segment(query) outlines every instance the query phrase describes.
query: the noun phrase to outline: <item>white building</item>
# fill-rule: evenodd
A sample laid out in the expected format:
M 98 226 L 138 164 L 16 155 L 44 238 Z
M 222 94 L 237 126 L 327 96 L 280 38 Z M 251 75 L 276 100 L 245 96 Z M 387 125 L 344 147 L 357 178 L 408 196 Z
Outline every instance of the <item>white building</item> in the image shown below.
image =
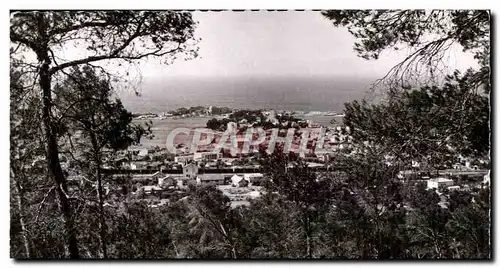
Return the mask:
M 148 149 L 143 149 L 139 150 L 139 151 L 137 155 L 140 157 L 144 157 L 148 155 Z
M 430 189 L 439 189 L 439 187 L 446 187 L 453 186 L 453 180 L 451 179 L 440 177 L 438 178 L 434 178 L 427 180 L 427 188 Z
M 178 155 L 174 157 L 174 161 L 177 163 L 183 164 L 187 164 L 189 162 L 194 160 L 194 154 L 187 154 L 183 155 Z
M 156 192 L 160 192 L 164 190 L 160 187 L 155 185 L 150 186 L 152 185 L 145 185 L 147 186 L 143 186 L 144 193 L 149 194 Z
M 250 183 L 249 179 L 236 175 L 233 175 L 231 178 L 231 185 L 234 187 L 241 187 L 246 186 Z
M 455 186 L 449 186 L 447 189 L 451 191 L 456 190 L 460 190 L 461 187 L 457 185 Z
M 183 167 L 183 174 L 184 176 L 192 179 L 196 179 L 197 175 L 198 175 L 198 171 L 199 167 L 195 164 L 191 163 Z
M 196 180 L 197 184 L 208 184 L 219 185 L 223 185 L 225 180 L 224 177 L 224 175 L 220 174 L 203 174 L 198 176 L 197 176 Z
M 139 169 L 143 169 L 147 167 L 148 163 L 144 161 L 135 161 L 130 163 L 130 169 L 134 170 Z
M 222 157 L 222 153 L 210 152 L 196 152 L 195 154 L 194 152 L 193 159 L 196 161 L 208 160 L 206 161 L 221 159 Z

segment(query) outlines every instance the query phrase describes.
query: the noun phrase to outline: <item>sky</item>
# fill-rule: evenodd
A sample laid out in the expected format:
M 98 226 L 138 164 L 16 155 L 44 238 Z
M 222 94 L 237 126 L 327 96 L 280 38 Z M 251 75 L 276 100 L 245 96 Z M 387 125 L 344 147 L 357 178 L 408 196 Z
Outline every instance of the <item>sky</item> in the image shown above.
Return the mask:
M 168 66 L 160 64 L 158 60 L 152 59 L 140 65 L 141 71 L 145 80 L 161 77 L 203 76 L 301 76 L 317 75 L 379 77 L 383 75 L 393 66 L 402 60 L 408 52 L 402 51 L 389 51 L 385 53 L 377 60 L 365 60 L 357 56 L 353 49 L 354 39 L 348 32 L 346 28 L 337 28 L 318 12 L 309 11 L 301 12 L 296 11 L 276 12 L 261 11 L 255 12 L 233 12 L 229 11 L 215 12 L 198 12 L 193 12 L 193 18 L 199 23 L 195 32 L 195 36 L 202 39 L 199 43 L 199 57 L 189 61 L 177 61 Z M 461 69 L 476 64 L 471 55 L 466 55 L 457 48 L 453 51 L 449 66 Z
M 147 90 L 147 84 L 153 84 L 155 89 L 159 83 L 164 83 L 176 78 L 195 77 L 252 77 L 301 76 L 305 77 L 316 76 L 324 76 L 374 80 L 382 77 L 394 66 L 406 57 L 410 51 L 404 49 L 396 51 L 390 49 L 381 54 L 379 60 L 366 60 L 357 56 L 353 49 L 355 38 L 343 27 L 336 27 L 318 11 L 251 11 L 237 12 L 233 11 L 209 12 L 195 11 L 192 16 L 197 23 L 194 35 L 199 41 L 199 58 L 186 61 L 180 59 L 169 65 L 161 64 L 159 59 L 152 58 L 139 62 L 141 64 L 124 67 L 117 67 L 117 62 L 107 62 L 102 64 L 109 70 L 115 70 L 117 75 L 128 80 L 124 88 L 130 85 Z M 457 69 L 462 70 L 478 66 L 472 55 L 461 52 L 461 48 L 457 46 L 451 50 L 448 65 L 450 70 Z M 80 46 L 72 47 L 61 48 L 60 57 L 70 60 L 89 56 L 87 50 Z M 36 59 L 32 54 L 31 58 Z

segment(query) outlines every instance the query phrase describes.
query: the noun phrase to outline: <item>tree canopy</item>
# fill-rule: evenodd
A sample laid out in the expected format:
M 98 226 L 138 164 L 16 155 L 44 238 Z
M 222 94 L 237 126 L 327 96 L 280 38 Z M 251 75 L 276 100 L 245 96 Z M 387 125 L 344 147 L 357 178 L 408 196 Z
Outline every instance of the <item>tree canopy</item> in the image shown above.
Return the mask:
M 78 236 L 73 213 L 75 209 L 68 195 L 68 182 L 61 165 L 59 139 L 63 130 L 55 119 L 53 79 L 67 76 L 66 69 L 83 65 L 101 69 L 103 74 L 109 75 L 110 71 L 94 64 L 101 61 L 117 60 L 121 63 L 131 63 L 150 57 L 160 57 L 166 64 L 170 63 L 178 56 L 196 56 L 196 49 L 192 46 L 194 41 L 193 33 L 195 25 L 190 12 L 162 11 L 17 11 L 11 13 L 10 35 L 11 43 L 11 58 L 17 65 L 32 90 L 37 90 L 41 96 L 42 104 L 40 108 L 46 154 L 46 165 L 58 196 L 60 206 L 59 207 L 64 224 L 63 234 L 69 258 L 79 258 Z M 75 58 L 66 58 L 64 50 L 73 47 L 80 52 Z M 31 58 L 34 53 L 36 60 Z
M 447 82 L 443 87 L 429 86 L 403 92 L 399 98 L 395 98 L 391 101 L 378 104 L 370 104 L 365 101 L 346 103 L 344 123 L 351 128 L 354 139 L 358 142 L 367 142 L 385 148 L 387 153 L 407 163 L 412 160 L 433 163 L 437 165 L 452 161 L 458 154 L 483 157 L 489 152 L 490 145 L 489 116 L 490 112 L 488 98 L 469 91 L 471 86 L 469 76 L 456 73 L 447 78 Z
M 53 65 L 50 70 L 52 74 L 71 66 L 103 60 L 118 59 L 130 62 L 152 56 L 161 57 L 167 63 L 181 53 L 185 53 L 194 56 L 196 51 L 188 41 L 193 40 L 194 24 L 190 12 L 162 11 L 81 11 L 71 12 L 67 11 L 33 12 L 21 12 L 12 12 L 11 17 L 10 37 L 12 42 L 27 47 L 37 54 L 38 60 L 44 62 L 48 56 L 49 63 Z M 69 46 L 74 46 L 87 51 L 87 56 L 76 59 L 65 59 L 61 54 L 61 49 Z
M 459 44 L 465 52 L 471 52 L 479 64 L 480 68 L 474 76 L 474 82 L 477 86 L 482 85 L 489 85 L 490 67 L 490 12 L 486 10 L 326 10 L 321 13 L 333 22 L 334 26 L 341 27 L 347 27 L 348 31 L 357 39 L 354 49 L 360 57 L 367 59 L 378 59 L 383 51 L 393 49 L 397 50 L 407 48 L 411 49 L 409 55 L 400 63 L 393 67 L 385 77 L 379 81 L 385 86 L 391 86 L 398 87 L 412 83 L 428 84 L 430 78 L 443 77 L 447 75 L 449 70 L 446 56 L 446 52 L 455 44 Z

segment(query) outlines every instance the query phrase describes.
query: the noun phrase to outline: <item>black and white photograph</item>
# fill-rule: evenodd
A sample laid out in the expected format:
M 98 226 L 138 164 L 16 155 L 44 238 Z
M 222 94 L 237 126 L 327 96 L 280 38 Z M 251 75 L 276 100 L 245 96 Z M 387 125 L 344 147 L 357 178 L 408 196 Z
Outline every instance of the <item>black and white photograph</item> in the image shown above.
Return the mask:
M 491 32 L 495 13 L 485 9 L 314 9 L 210 10 L 192 9 L 9 10 L 9 72 L 10 84 L 9 131 L 9 253 L 12 260 L 180 260 L 461 260 L 492 261 L 492 131 Z

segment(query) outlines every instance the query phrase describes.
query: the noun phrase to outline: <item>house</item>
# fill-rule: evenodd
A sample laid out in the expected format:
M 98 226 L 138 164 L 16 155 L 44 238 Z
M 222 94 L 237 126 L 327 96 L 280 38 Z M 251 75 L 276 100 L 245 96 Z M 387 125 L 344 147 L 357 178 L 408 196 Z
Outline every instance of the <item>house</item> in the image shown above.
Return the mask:
M 192 163 L 185 165 L 183 168 L 183 175 L 191 179 L 196 179 L 197 175 L 198 175 L 198 171 L 199 167 L 195 164 L 193 163 Z
M 154 194 L 156 192 L 161 192 L 164 190 L 160 187 L 155 185 L 145 185 L 147 186 L 143 186 L 144 193 L 147 194 Z
M 248 186 L 249 182 L 249 180 L 237 175 L 235 175 L 231 177 L 231 185 L 234 187 L 244 187 Z
M 133 170 L 141 169 L 145 169 L 148 164 L 146 161 L 135 161 L 130 163 L 130 168 Z
M 441 177 L 437 178 L 427 179 L 427 188 L 430 189 L 438 189 L 441 187 L 446 187 L 453 186 L 453 182 L 454 183 L 452 179 L 444 178 L 445 177 Z
M 197 161 L 201 161 L 203 160 L 207 161 L 221 159 L 222 157 L 222 153 L 210 152 L 195 152 L 193 156 L 193 160 Z
M 204 175 L 200 175 L 196 178 L 197 184 L 201 184 L 204 185 L 208 184 L 219 185 L 223 185 L 224 183 L 224 176 L 221 174 L 202 174 Z
M 205 164 L 205 167 L 210 168 L 217 168 L 217 162 L 209 162 Z
M 183 164 L 184 165 L 192 161 L 194 161 L 194 154 L 185 154 L 181 155 L 178 155 L 174 157 L 174 161 L 177 163 Z
M 148 155 L 148 149 L 143 149 L 139 150 L 139 151 L 137 155 L 143 157 Z

